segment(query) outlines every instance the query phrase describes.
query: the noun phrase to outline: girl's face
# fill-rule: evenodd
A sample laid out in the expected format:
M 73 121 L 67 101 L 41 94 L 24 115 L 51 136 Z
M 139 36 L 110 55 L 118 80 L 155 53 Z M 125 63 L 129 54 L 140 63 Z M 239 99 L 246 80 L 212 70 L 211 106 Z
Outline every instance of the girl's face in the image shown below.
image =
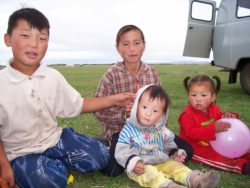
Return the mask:
M 150 96 L 148 92 L 144 92 L 146 93 L 143 93 L 140 99 L 138 104 L 137 115 L 137 119 L 139 123 L 145 126 L 150 126 L 155 125 L 158 120 L 162 117 L 163 113 L 164 105 L 166 104 L 160 100 L 156 98 L 155 100 L 150 99 Z
M 121 36 L 119 44 L 116 47 L 118 52 L 121 56 L 126 64 L 140 64 L 141 60 L 141 55 L 142 57 L 145 48 L 145 44 L 142 39 L 140 32 L 136 30 L 132 30 L 125 33 Z
M 215 101 L 216 97 L 215 93 L 213 93 L 211 89 L 209 84 L 205 83 L 201 83 L 203 84 L 196 84 L 192 85 L 189 89 L 189 93 L 188 95 L 189 101 L 192 107 L 198 110 L 205 112 L 207 112 L 207 108 Z
M 10 47 L 12 48 L 13 56 L 13 62 L 11 65 L 16 69 L 24 73 L 24 74 L 31 75 L 36 69 L 40 64 L 40 62 L 45 55 L 48 45 L 48 37 L 49 39 L 48 29 L 42 29 L 40 32 L 39 30 L 35 28 L 31 28 L 25 20 L 19 20 L 16 27 L 12 30 L 12 35 L 5 34 L 5 44 Z

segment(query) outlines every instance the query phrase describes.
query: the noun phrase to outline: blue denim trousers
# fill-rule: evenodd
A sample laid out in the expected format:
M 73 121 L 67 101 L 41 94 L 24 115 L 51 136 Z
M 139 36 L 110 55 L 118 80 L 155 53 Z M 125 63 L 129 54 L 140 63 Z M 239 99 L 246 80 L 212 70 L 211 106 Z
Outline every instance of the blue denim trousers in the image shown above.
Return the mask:
M 11 161 L 11 165 L 15 176 L 16 183 L 22 188 L 61 188 L 66 187 L 68 174 L 68 170 L 72 170 L 85 173 L 99 170 L 105 167 L 109 159 L 109 152 L 108 148 L 101 143 L 93 139 L 82 134 L 76 133 L 73 129 L 69 128 L 64 128 L 60 139 L 58 143 L 54 146 L 48 149 L 42 153 L 28 155 L 19 157 Z

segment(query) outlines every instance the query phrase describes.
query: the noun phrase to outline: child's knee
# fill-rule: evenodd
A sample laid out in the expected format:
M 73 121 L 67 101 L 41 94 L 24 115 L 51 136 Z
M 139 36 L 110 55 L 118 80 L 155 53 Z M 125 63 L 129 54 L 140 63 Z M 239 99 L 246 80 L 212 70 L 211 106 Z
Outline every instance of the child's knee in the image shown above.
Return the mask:
M 161 185 L 163 185 L 168 184 L 170 180 L 166 178 L 162 172 L 158 171 L 158 170 L 155 166 L 149 165 L 145 165 L 145 171 L 140 182 L 138 182 L 142 185 L 152 187 L 161 187 Z

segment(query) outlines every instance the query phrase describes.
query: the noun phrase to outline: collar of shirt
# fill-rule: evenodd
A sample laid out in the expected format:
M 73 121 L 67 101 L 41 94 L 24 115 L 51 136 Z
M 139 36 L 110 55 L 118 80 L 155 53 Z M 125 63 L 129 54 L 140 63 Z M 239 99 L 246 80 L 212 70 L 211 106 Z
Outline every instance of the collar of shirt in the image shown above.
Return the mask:
M 138 75 L 142 72 L 143 73 L 147 71 L 149 67 L 148 65 L 141 61 L 140 69 L 138 73 Z M 116 68 L 121 70 L 122 71 L 126 71 L 126 67 L 125 66 L 124 61 L 120 61 L 122 62 L 117 62 L 115 65 Z
M 12 68 L 10 64 L 7 64 L 7 70 L 8 74 L 7 76 L 10 81 L 10 82 L 17 83 L 22 82 L 24 80 L 28 79 L 32 79 L 34 77 L 45 77 L 46 73 L 45 74 L 46 70 L 46 65 L 41 64 L 38 68 L 33 74 L 34 75 L 30 76 L 26 75 L 19 71 L 13 68 Z

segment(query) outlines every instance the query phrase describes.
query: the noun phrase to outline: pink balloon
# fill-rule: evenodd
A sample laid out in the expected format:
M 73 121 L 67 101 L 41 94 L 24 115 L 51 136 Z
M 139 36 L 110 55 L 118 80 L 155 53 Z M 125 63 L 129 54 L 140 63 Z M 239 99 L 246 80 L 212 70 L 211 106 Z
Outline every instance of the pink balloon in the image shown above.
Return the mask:
M 240 157 L 248 152 L 250 148 L 250 131 L 248 127 L 241 121 L 238 119 L 228 118 L 224 118 L 219 120 L 219 121 L 228 122 L 232 125 L 231 126 L 228 130 L 229 131 L 220 132 L 216 133 L 216 140 L 210 142 L 211 145 L 214 150 L 223 156 L 230 158 L 235 158 Z

